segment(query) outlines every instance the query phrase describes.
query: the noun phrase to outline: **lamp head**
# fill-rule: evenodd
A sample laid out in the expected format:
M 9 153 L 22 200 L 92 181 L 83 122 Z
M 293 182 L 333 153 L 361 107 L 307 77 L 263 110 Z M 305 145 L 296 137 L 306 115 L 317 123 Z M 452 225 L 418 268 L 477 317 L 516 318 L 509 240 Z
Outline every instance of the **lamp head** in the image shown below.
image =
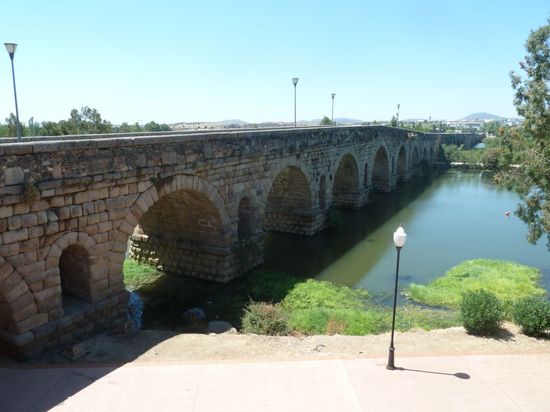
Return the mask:
M 397 230 L 394 232 L 393 237 L 394 243 L 396 247 L 397 248 L 401 248 L 405 245 L 406 241 L 406 236 L 407 236 L 402 226 L 399 226 Z
M 292 78 L 292 81 L 295 87 L 297 84 L 299 79 L 297 77 L 293 77 L 295 78 Z
M 17 47 L 17 44 L 13 43 L 4 43 L 6 49 L 12 59 Z
M 331 96 L 333 100 L 335 96 L 335 93 L 332 93 Z

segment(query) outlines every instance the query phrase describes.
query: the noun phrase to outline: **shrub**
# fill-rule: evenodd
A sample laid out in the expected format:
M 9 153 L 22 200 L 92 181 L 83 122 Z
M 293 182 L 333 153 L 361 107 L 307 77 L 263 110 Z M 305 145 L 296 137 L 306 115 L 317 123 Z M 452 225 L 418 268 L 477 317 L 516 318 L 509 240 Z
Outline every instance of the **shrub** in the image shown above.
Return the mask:
M 513 319 L 522 329 L 523 333 L 532 336 L 539 336 L 544 335 L 546 330 L 550 328 L 550 302 L 541 297 L 527 297 L 516 302 L 513 309 Z
M 484 334 L 493 332 L 499 327 L 503 320 L 504 315 L 501 304 L 495 294 L 483 289 L 478 290 L 469 291 L 464 294 L 460 308 L 463 325 L 468 332 L 476 334 Z
M 242 321 L 242 329 L 244 333 L 250 333 L 264 335 L 286 335 L 289 331 L 287 317 L 286 315 L 280 306 L 261 302 L 256 303 L 252 302 L 245 308 L 245 312 Z

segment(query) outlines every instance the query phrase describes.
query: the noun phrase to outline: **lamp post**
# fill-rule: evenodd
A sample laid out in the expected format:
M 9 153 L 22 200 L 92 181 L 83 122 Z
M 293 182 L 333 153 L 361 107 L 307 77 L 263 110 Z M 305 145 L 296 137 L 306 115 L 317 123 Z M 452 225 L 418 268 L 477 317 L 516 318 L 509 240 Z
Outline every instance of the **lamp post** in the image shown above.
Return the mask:
M 18 44 L 12 43 L 4 43 L 7 51 L 10 57 L 12 70 L 12 74 L 14 93 L 15 98 L 16 120 L 16 124 L 17 136 L 18 140 L 21 140 L 21 132 L 19 119 L 17 99 L 16 89 L 16 85 L 14 71 L 14 65 L 13 61 L 15 52 Z
M 397 108 L 396 123 L 396 127 L 400 126 L 399 125 L 398 122 L 399 116 L 400 104 L 397 104 Z
M 299 79 L 297 77 L 293 77 L 292 80 L 294 87 L 294 126 L 297 127 L 296 114 L 296 86 L 298 82 Z
M 332 102 L 332 113 L 331 120 L 333 126 L 334 124 L 334 103 L 335 93 L 333 93 L 331 94 Z
M 393 237 L 394 242 L 397 252 L 397 261 L 395 283 L 394 293 L 392 325 L 391 336 L 388 359 L 387 367 L 386 368 L 390 370 L 395 370 L 394 358 L 394 354 L 395 350 L 394 345 L 394 331 L 395 327 L 396 307 L 397 290 L 398 282 L 399 266 L 400 252 L 406 241 L 406 234 L 402 226 L 398 226 L 400 227 L 394 232 Z

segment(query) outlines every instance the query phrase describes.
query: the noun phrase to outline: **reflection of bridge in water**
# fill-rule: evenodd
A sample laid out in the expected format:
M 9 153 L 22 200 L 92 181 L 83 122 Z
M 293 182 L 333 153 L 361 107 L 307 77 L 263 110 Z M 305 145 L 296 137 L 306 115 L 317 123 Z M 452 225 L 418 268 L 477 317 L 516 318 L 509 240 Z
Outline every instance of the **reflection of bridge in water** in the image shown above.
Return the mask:
M 395 128 L 357 126 L 205 133 L 167 133 L 155 135 L 126 135 L 89 139 L 81 136 L 59 140 L 12 142 L 0 144 L 2 175 L 0 183 L 0 343 L 11 353 L 19 355 L 31 354 L 109 325 L 125 317 L 127 296 L 124 285 L 122 268 L 129 238 L 133 257 L 154 261 L 167 272 L 225 282 L 262 263 L 264 230 L 311 236 L 325 228 L 329 207 L 359 208 L 366 203 L 371 191 L 387 192 L 420 171 L 421 164 L 431 165 L 444 135 L 415 133 Z

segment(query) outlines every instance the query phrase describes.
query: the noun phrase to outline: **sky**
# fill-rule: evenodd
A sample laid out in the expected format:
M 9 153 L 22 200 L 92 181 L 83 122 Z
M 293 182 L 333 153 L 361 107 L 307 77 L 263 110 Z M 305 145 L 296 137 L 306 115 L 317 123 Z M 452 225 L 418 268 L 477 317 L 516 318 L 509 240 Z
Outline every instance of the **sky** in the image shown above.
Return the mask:
M 20 118 L 23 122 L 67 119 L 72 108 L 93 107 L 114 124 L 154 121 L 164 123 L 241 119 L 248 122 L 294 121 L 294 89 L 291 78 L 297 76 L 297 117 L 306 121 L 331 115 L 331 93 L 335 93 L 334 116 L 368 120 L 388 120 L 400 108 L 400 118 L 458 119 L 475 112 L 486 112 L 507 117 L 516 117 L 509 74 L 525 56 L 524 44 L 530 32 L 546 23 L 550 13 L 549 0 L 494 0 L 292 1 L 191 0 L 43 1 L 20 0 L 3 3 L 0 27 L 0 42 L 19 43 L 14 60 Z M 9 55 L 0 49 L 0 122 L 15 110 Z

